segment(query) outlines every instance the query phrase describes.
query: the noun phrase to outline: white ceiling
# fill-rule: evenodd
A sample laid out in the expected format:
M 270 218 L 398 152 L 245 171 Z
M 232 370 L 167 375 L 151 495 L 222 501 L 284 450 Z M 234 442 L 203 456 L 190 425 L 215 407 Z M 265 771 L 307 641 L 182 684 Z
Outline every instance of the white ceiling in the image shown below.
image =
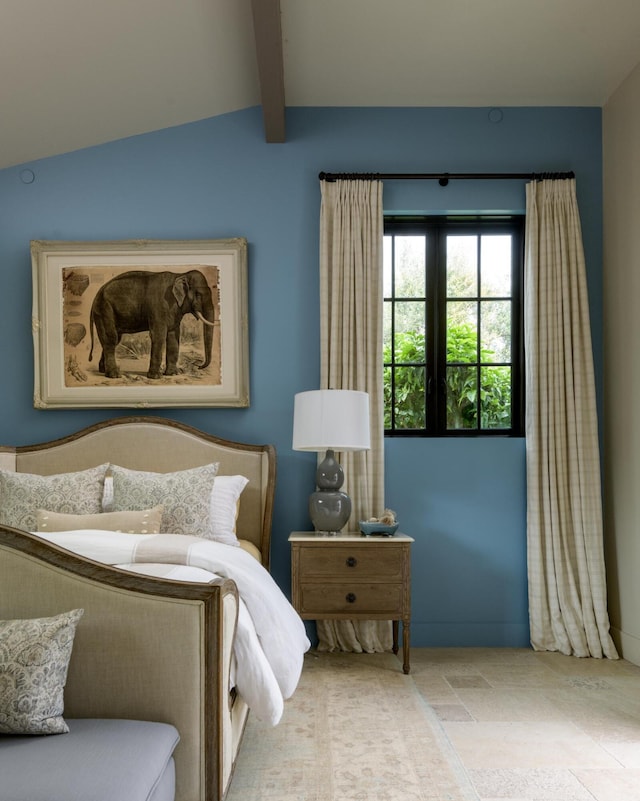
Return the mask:
M 291 106 L 476 106 L 541 105 L 602 106 L 640 60 L 640 0 L 280 0 L 283 52 L 285 105 Z M 0 168 L 258 105 L 261 101 L 251 0 L 2 0 L 0 19 Z

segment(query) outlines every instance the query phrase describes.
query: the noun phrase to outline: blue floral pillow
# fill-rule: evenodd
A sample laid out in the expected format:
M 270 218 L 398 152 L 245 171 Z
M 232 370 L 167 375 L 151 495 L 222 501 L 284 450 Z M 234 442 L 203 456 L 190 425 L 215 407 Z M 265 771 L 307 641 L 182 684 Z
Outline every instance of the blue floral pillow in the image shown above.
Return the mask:
M 161 529 L 163 533 L 181 534 L 204 537 L 208 536 L 210 529 L 210 498 L 218 468 L 218 463 L 212 463 L 204 466 L 170 473 L 159 473 L 133 470 L 114 465 L 110 467 L 113 483 L 113 499 L 111 507 L 112 511 L 129 511 L 149 508 L 161 504 L 163 508 Z
M 0 470 L 0 523 L 35 533 L 37 526 L 37 509 L 45 509 L 55 512 L 71 514 L 95 514 L 101 512 L 105 476 L 109 464 L 105 464 L 82 471 L 50 475 L 41 475 Z
M 64 705 L 64 691 L 76 628 L 84 610 L 78 609 L 52 617 L 21 620 L 0 621 L 0 734 L 56 734 L 69 732 L 68 727 L 63 717 Z

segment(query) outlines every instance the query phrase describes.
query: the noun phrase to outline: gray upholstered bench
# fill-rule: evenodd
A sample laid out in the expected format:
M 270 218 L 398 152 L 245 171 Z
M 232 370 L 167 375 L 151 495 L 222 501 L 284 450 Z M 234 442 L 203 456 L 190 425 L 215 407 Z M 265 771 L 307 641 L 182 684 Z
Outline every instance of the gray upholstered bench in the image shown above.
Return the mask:
M 175 801 L 175 768 L 172 754 L 179 740 L 178 731 L 169 724 L 117 719 L 66 719 L 70 733 L 45 736 L 16 736 L 0 735 L 0 801 Z

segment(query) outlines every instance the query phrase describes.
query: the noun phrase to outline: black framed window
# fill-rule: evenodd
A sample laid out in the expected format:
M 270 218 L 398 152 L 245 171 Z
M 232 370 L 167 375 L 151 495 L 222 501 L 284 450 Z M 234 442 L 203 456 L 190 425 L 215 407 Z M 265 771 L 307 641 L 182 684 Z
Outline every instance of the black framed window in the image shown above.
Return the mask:
M 522 287 L 524 216 L 512 216 L 432 217 L 385 217 L 384 248 L 384 368 L 385 434 L 390 435 L 454 436 L 469 435 L 523 435 Z

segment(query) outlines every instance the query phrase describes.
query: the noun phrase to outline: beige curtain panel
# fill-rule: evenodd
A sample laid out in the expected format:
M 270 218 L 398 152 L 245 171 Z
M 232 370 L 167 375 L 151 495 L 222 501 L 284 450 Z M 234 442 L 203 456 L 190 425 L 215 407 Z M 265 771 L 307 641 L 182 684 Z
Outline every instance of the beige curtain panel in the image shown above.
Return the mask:
M 321 181 L 320 258 L 321 342 L 321 388 L 367 391 L 370 402 L 371 450 L 364 452 L 343 453 L 340 457 L 345 473 L 344 489 L 352 499 L 352 514 L 347 526 L 349 530 L 357 530 L 359 520 L 380 515 L 384 508 L 384 439 L 383 416 L 382 335 L 383 271 L 382 257 L 383 231 L 382 181 L 338 180 L 334 182 Z M 334 650 L 376 652 L 392 649 L 392 627 L 389 621 L 317 621 L 319 650 Z
M 591 338 L 585 266 L 575 179 L 534 181 L 526 186 L 525 289 L 526 423 L 527 479 L 527 534 L 530 634 L 534 650 L 559 651 L 568 655 L 618 658 L 609 630 L 603 541 L 600 461 Z

